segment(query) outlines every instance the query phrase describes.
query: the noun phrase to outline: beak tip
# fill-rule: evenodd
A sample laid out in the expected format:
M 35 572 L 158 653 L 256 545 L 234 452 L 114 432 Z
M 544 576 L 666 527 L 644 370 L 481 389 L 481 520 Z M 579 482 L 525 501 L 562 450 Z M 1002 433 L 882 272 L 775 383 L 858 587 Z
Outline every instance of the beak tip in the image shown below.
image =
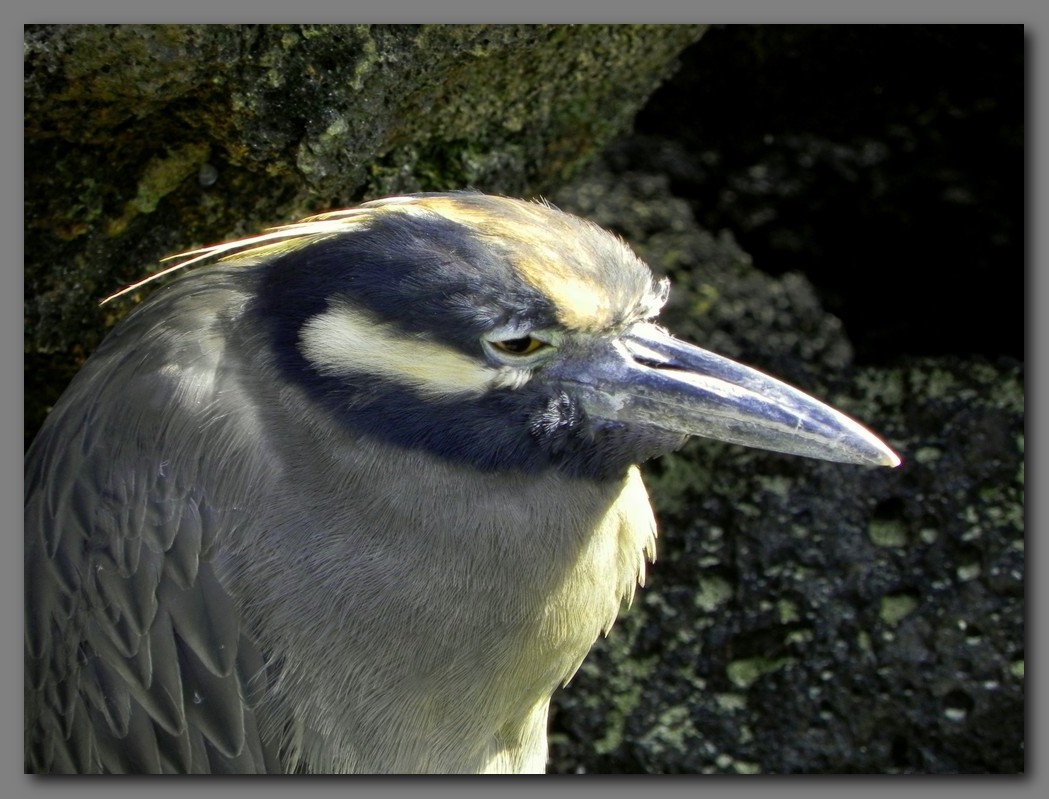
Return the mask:
M 863 442 L 861 458 L 864 463 L 871 466 L 895 468 L 901 465 L 902 459 L 896 452 L 877 436 L 865 428 L 861 427 L 850 419 L 850 425 L 858 426 Z
M 882 461 L 879 465 L 895 468 L 901 465 L 902 460 L 898 454 L 886 447 L 886 448 Z

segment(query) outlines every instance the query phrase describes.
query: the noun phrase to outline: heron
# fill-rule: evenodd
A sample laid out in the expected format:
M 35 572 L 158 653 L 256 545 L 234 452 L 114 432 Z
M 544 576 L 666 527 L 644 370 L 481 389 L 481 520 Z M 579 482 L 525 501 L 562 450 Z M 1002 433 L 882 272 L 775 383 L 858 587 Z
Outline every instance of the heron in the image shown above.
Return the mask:
M 449 191 L 381 199 L 184 254 L 182 274 L 133 310 L 91 355 L 46 419 L 25 457 L 25 761 L 27 771 L 54 773 L 473 773 L 545 771 L 549 702 L 632 598 L 655 554 L 656 525 L 638 464 L 678 449 L 691 435 L 860 466 L 897 466 L 901 459 L 873 433 L 846 415 L 768 375 L 676 338 L 657 323 L 669 290 L 618 236 L 545 202 Z

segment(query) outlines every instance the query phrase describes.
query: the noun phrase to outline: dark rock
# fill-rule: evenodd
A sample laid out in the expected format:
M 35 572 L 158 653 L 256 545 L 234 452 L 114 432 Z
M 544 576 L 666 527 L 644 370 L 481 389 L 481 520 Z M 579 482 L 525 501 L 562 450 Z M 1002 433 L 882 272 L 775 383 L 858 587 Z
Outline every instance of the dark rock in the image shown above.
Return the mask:
M 692 223 L 688 204 L 668 192 L 665 177 L 598 169 L 554 197 L 564 207 L 615 225 L 638 251 L 677 278 L 666 324 L 697 342 L 788 377 L 879 431 L 905 458 L 898 470 L 860 468 L 792 458 L 699 440 L 647 467 L 647 481 L 662 524 L 658 562 L 650 570 L 649 584 L 555 702 L 551 770 L 561 772 L 937 772 L 1015 772 L 1024 770 L 1023 716 L 1024 374 L 1015 363 L 956 357 L 905 360 L 892 367 L 857 369 L 840 323 L 821 310 L 809 281 L 794 272 L 777 277 L 756 271 L 729 235 L 713 236 Z

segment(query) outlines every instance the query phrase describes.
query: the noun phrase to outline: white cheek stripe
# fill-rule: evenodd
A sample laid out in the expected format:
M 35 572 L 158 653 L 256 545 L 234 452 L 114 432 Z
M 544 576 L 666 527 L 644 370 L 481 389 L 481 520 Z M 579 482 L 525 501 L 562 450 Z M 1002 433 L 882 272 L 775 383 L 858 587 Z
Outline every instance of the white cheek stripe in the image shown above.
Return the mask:
M 387 324 L 379 322 L 366 312 L 343 303 L 338 303 L 308 321 L 301 330 L 300 347 L 306 358 L 324 375 L 364 374 L 382 377 L 411 388 L 426 397 L 477 396 L 496 386 L 516 387 L 528 379 L 528 370 L 493 367 L 422 337 L 412 337 Z

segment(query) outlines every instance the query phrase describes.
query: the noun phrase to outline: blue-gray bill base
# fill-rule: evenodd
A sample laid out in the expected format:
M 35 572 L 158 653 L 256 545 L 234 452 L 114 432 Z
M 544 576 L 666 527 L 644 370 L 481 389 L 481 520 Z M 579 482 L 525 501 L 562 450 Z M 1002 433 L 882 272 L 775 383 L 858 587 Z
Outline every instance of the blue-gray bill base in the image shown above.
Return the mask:
M 900 458 L 862 425 L 781 381 L 672 337 L 655 322 L 669 290 L 616 236 L 544 204 L 464 192 L 388 198 L 191 253 L 188 263 L 210 260 L 154 294 L 113 330 L 70 385 L 28 451 L 25 463 L 25 765 L 30 772 L 542 772 L 546 766 L 548 704 L 635 592 L 655 551 L 656 523 L 636 464 L 674 450 L 692 435 L 849 464 L 896 466 Z

